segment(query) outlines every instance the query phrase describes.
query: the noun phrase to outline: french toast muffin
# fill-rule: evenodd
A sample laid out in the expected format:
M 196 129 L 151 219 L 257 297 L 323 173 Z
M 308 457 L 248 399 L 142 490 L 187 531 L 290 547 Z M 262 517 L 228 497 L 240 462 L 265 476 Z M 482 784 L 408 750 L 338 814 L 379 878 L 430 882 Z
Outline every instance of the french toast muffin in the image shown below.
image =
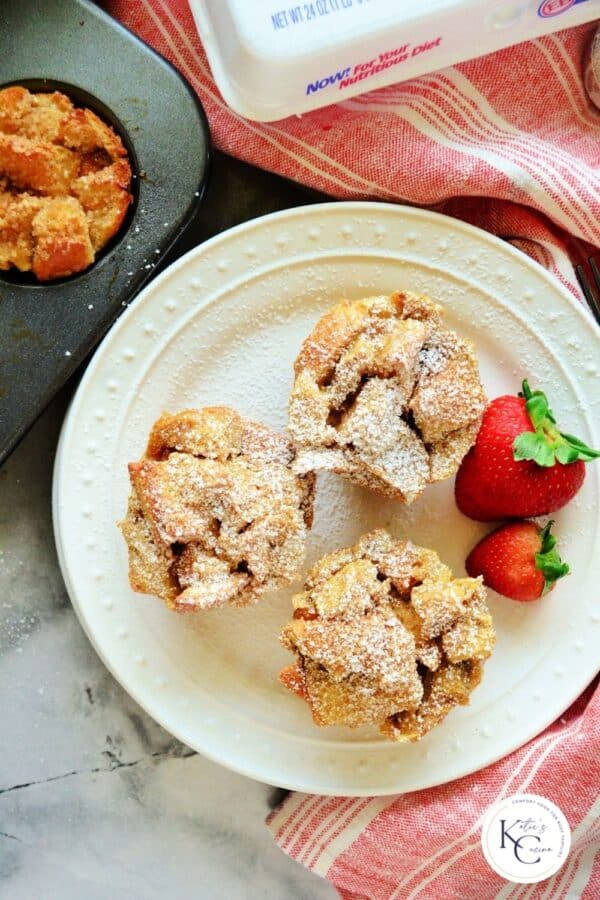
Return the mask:
M 304 558 L 306 534 L 312 523 L 314 475 L 297 475 L 290 469 L 296 453 L 288 438 L 264 425 L 243 419 L 235 410 L 223 406 L 162 415 L 153 426 L 144 459 L 129 465 L 131 489 L 127 514 L 120 526 L 128 546 L 130 584 L 133 590 L 156 595 L 175 611 L 193 611 L 226 605 L 241 606 L 252 604 L 266 592 L 290 583 L 299 575 Z
M 296 663 L 280 672 L 280 682 L 307 702 L 316 725 L 377 725 L 383 735 L 397 741 L 417 741 L 442 721 L 455 706 L 468 704 L 471 692 L 481 680 L 484 660 L 490 656 L 496 640 L 481 578 L 455 578 L 433 550 L 414 546 L 411 542 L 396 540 L 382 529 L 363 535 L 355 546 L 326 555 L 309 572 L 302 592 L 293 597 L 293 616 L 280 633 L 283 645 L 296 654 Z
M 295 468 L 299 473 L 327 468 L 369 488 L 406 503 L 414 502 L 428 484 L 452 476 L 476 438 L 486 400 L 480 380 L 475 347 L 443 324 L 443 308 L 425 296 L 398 290 L 390 296 L 374 296 L 351 302 L 342 300 L 321 318 L 303 344 L 295 363 L 295 378 L 290 400 L 288 429 L 298 449 Z
M 130 189 L 132 174 L 125 147 L 116 132 L 90 109 L 76 107 L 68 96 L 60 92 L 32 93 L 24 87 L 16 85 L 0 90 L 0 271 L 15 268 L 23 272 L 31 271 L 41 281 L 47 281 L 81 272 L 93 263 L 97 254 L 120 229 L 132 200 Z

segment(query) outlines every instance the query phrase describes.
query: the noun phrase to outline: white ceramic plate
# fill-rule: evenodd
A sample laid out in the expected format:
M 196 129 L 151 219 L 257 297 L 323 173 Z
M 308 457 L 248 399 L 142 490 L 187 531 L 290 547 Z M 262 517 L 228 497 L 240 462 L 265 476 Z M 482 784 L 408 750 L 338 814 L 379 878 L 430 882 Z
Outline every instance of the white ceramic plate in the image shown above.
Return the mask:
M 283 429 L 294 358 L 302 341 L 320 315 L 341 296 L 354 298 L 404 287 L 424 292 L 445 303 L 449 324 L 477 342 L 483 378 L 489 397 L 518 390 L 522 376 L 547 390 L 565 428 L 598 446 L 600 384 L 598 335 L 590 318 L 543 269 L 507 244 L 460 222 L 425 211 L 373 203 L 341 203 L 306 207 L 261 218 L 232 230 L 191 251 L 148 286 L 114 326 L 87 370 L 64 425 L 55 468 L 54 521 L 61 566 L 72 602 L 91 641 L 115 677 L 156 720 L 187 744 L 223 764 L 259 780 L 306 791 L 344 795 L 376 795 L 419 789 L 467 774 L 514 750 L 560 714 L 594 676 L 598 661 L 599 464 L 589 466 L 585 485 L 576 499 L 556 517 L 561 550 L 574 571 L 542 602 L 521 605 L 492 595 L 491 604 L 498 635 L 497 647 L 470 707 L 453 711 L 441 726 L 416 745 L 389 744 L 372 731 L 314 728 L 305 704 L 278 685 L 277 671 L 293 658 L 277 644 L 278 629 L 289 618 L 291 589 L 269 597 L 253 608 L 217 610 L 186 617 L 170 613 L 158 600 L 130 592 L 125 547 L 116 523 L 125 512 L 128 489 L 126 463 L 142 456 L 150 427 L 161 411 L 216 404 L 234 405 L 245 415 Z M 319 475 L 315 524 L 310 538 L 307 564 L 378 525 L 432 548 L 460 574 L 467 552 L 486 529 L 460 515 L 453 502 L 453 481 L 430 487 L 410 509 L 375 496 L 332 475 Z

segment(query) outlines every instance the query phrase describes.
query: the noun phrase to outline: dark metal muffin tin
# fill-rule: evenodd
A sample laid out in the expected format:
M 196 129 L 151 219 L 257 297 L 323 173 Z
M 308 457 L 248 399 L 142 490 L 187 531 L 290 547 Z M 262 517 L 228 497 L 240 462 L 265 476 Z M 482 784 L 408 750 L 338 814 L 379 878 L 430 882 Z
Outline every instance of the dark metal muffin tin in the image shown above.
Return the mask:
M 88 0 L 18 0 L 0 5 L 0 88 L 16 82 L 34 90 L 62 90 L 77 103 L 93 109 L 119 133 L 128 149 L 134 175 L 132 191 L 135 198 L 123 228 L 86 272 L 58 281 L 41 284 L 28 274 L 0 271 L 0 462 L 91 350 L 118 315 L 149 278 L 196 212 L 206 184 L 209 152 L 209 131 L 203 111 L 190 86 L 170 64 Z

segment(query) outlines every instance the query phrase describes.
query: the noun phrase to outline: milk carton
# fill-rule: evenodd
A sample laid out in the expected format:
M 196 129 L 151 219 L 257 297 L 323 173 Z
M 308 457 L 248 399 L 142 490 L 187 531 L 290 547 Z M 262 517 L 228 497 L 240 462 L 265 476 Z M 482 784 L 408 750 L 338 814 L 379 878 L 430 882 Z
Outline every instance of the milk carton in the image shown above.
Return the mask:
M 297 4 L 294 0 L 190 0 L 190 5 L 218 87 L 229 106 L 244 117 L 260 121 L 272 121 L 344 100 L 369 90 L 398 82 L 529 39 L 600 17 L 600 0 L 311 0 Z

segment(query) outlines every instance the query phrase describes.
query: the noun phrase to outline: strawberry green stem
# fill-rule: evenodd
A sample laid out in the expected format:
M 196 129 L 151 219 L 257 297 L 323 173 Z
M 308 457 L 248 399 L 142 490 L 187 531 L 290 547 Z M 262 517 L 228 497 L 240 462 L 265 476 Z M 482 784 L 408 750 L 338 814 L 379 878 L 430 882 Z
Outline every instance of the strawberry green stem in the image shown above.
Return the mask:
M 535 554 L 535 562 L 536 568 L 540 570 L 544 577 L 544 586 L 543 593 L 547 592 L 557 580 L 561 578 L 570 572 L 570 568 L 568 564 L 563 562 L 555 548 L 556 542 L 556 538 L 551 532 L 551 528 L 554 523 L 551 519 L 540 533 L 541 547 L 540 552 Z
M 526 379 L 522 383 L 522 392 L 518 395 L 524 398 L 526 409 L 534 431 L 526 431 L 516 437 L 513 443 L 514 460 L 530 460 L 543 467 L 552 467 L 556 462 L 567 464 L 580 460 L 587 462 L 600 457 L 600 451 L 590 448 L 581 440 L 558 429 L 554 415 L 548 403 L 546 395 L 541 390 L 531 391 L 528 383 Z

